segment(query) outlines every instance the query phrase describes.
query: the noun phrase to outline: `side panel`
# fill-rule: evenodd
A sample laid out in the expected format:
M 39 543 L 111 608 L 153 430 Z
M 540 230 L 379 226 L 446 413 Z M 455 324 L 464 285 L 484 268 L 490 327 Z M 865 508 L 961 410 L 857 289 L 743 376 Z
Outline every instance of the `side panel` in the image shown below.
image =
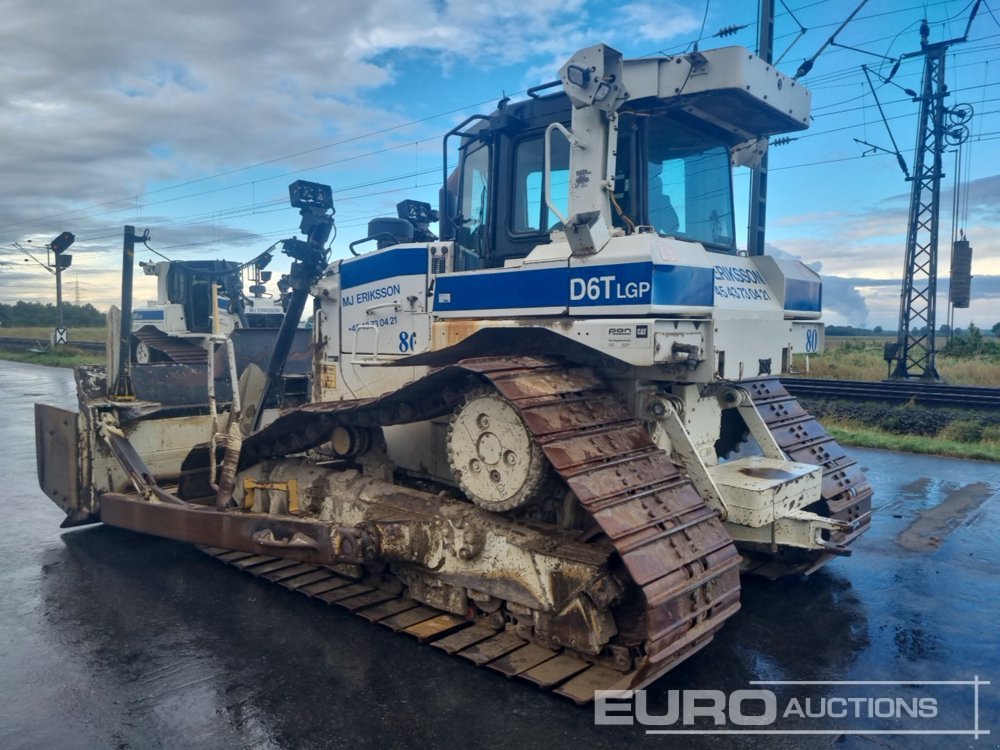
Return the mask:
M 426 350 L 429 344 L 427 337 L 427 323 L 418 319 L 427 312 L 427 285 L 429 253 L 426 245 L 388 248 L 344 261 L 340 264 L 341 348 L 343 352 L 358 355 L 406 355 Z

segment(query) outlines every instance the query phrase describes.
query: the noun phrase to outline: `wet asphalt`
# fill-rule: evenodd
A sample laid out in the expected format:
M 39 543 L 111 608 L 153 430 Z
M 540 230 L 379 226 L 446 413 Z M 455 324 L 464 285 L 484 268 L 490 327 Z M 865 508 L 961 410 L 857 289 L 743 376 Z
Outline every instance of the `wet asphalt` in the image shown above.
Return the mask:
M 980 689 L 979 727 L 993 732 L 984 736 L 789 734 L 734 737 L 647 735 L 642 726 L 594 726 L 594 712 L 470 664 L 351 615 L 225 567 L 189 546 L 101 526 L 61 531 L 62 513 L 37 489 L 32 404 L 38 401 L 74 408 L 75 392 L 70 371 L 0 361 L 0 476 L 4 485 L 0 567 L 0 748 L 374 748 L 443 747 L 576 748 L 669 747 L 830 748 L 995 747 L 1000 743 L 1000 547 L 1000 464 L 854 449 L 876 489 L 876 519 L 851 558 L 840 558 L 810 578 L 773 582 L 744 580 L 743 607 L 708 647 L 649 688 L 650 713 L 669 709 L 672 690 L 746 690 L 751 680 L 956 681 L 993 680 Z M 913 696 L 936 695 L 938 711 L 964 730 L 975 722 L 971 686 L 898 687 Z M 771 686 L 780 698 L 833 696 L 840 686 Z M 785 722 L 779 728 L 819 725 Z

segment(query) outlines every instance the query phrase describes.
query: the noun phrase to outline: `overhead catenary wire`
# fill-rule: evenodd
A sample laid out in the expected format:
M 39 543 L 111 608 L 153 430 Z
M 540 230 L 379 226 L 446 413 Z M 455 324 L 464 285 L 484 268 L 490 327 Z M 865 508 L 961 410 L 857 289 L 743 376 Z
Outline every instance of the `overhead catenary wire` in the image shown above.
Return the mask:
M 7 229 L 18 226 L 52 220 L 88 210 L 130 201 L 236 174 L 288 160 L 327 149 L 341 146 L 384 134 L 491 103 L 494 97 L 486 100 L 430 115 L 329 143 L 222 171 L 147 191 L 140 194 L 127 196 L 36 218 L 6 223 L 2 228 Z M 924 8 L 947 4 L 947 0 L 940 0 L 918 6 L 862 16 L 860 20 L 913 10 L 918 7 Z M 797 11 L 823 4 L 829 0 L 822 0 L 800 6 Z M 326 165 L 317 165 L 292 172 L 296 174 Z M 708 11 L 707 1 L 701 33 L 703 33 Z M 820 24 L 815 29 L 826 28 L 837 24 Z M 133 209 L 133 206 L 120 209 L 116 212 Z M 794 15 L 793 11 L 785 6 L 787 13 Z M 514 92 L 519 95 L 525 91 Z M 182 199 L 190 196 L 178 196 Z
M 799 20 L 783 0 L 778 0 L 799 28 L 799 31 L 793 40 L 773 63 L 776 67 L 780 63 L 796 43 L 804 37 L 808 30 Z
M 909 170 L 896 142 L 875 88 L 872 82 L 866 65 L 861 65 L 875 101 L 880 115 L 893 147 L 893 152 L 895 155 L 898 163 L 906 178 L 910 178 Z
M 178 190 L 210 180 L 238 173 L 245 170 L 249 170 L 261 164 L 269 164 L 279 162 L 284 158 L 294 158 L 295 155 L 289 155 L 285 157 L 278 157 L 242 167 L 241 167 L 200 178 L 168 186 L 144 193 L 139 196 L 140 198 L 155 194 L 161 194 L 165 191 Z M 358 141 L 366 137 L 372 137 L 392 130 L 396 130 L 410 124 L 427 121 L 441 115 L 430 116 L 377 131 L 370 134 L 362 134 L 349 139 L 330 144 L 326 144 L 302 151 L 296 153 L 298 155 L 311 153 L 326 148 L 330 148 L 342 143 L 353 142 Z M 824 4 L 827 0 L 821 0 L 817 2 L 804 4 L 798 7 L 790 8 L 782 1 L 782 5 L 787 13 L 793 15 L 800 12 L 805 9 Z M 262 210 L 265 214 L 272 213 L 269 209 L 271 205 L 278 206 L 278 201 L 257 203 L 257 201 L 250 201 L 251 210 Z M 215 216 L 219 219 L 226 218 L 234 218 L 242 215 L 242 208 L 237 208 L 216 212 Z M 886 15 L 890 13 L 898 13 L 908 9 L 899 9 L 885 13 L 876 13 L 865 15 L 863 14 L 858 16 L 858 20 L 866 18 L 874 18 Z M 164 203 L 181 200 L 199 194 L 208 194 L 199 192 L 199 193 L 190 194 L 172 197 L 164 201 Z M 161 202 L 143 202 L 140 209 L 147 213 L 153 205 L 161 205 Z M 394 145 L 388 148 L 397 148 L 406 147 L 415 143 L 433 140 L 433 137 L 419 141 L 411 141 L 405 144 Z M 177 218 L 172 218 L 168 224 L 172 227 L 189 226 L 190 224 L 177 223 L 181 220 Z M 229 186 L 222 188 L 215 189 L 209 192 L 219 192 L 227 190 L 238 190 L 240 186 Z M 832 132 L 844 129 L 845 128 L 836 128 L 836 129 L 821 131 L 808 134 L 806 137 Z M 114 213 L 138 209 L 134 204 L 109 213 Z M 701 33 L 703 34 L 708 13 L 708 5 L 706 4 Z M 932 7 L 938 5 L 946 5 L 946 3 L 928 3 L 919 7 Z M 836 24 L 822 24 L 814 27 L 816 29 L 820 29 L 834 25 Z M 245 183 L 241 183 L 241 186 L 250 185 L 251 187 L 259 181 L 256 180 Z M 814 82 L 821 79 L 821 76 L 814 77 L 809 87 L 814 88 Z M 984 121 L 981 116 L 979 124 L 981 134 L 983 130 Z M 414 180 L 419 178 L 415 173 L 419 170 L 414 170 L 414 173 L 410 173 Z M 452 111 L 450 112 L 463 111 L 470 107 L 463 107 Z M 300 174 L 302 170 L 297 170 L 286 174 Z M 340 200 L 356 199 L 344 195 Z M 84 211 L 85 207 L 78 209 L 73 209 L 74 212 Z M 837 50 L 828 50 L 828 54 L 832 54 Z M 383 150 L 379 150 L 371 153 L 379 153 Z M 360 154 L 352 158 L 361 158 Z M 375 193 L 371 195 L 379 195 L 385 193 Z M 415 184 L 411 189 L 417 187 Z M 848 70 L 848 75 L 852 74 Z M 780 15 L 784 16 L 785 12 Z M 490 98 L 487 102 L 492 101 Z M 992 16 L 992 10 L 990 12 Z

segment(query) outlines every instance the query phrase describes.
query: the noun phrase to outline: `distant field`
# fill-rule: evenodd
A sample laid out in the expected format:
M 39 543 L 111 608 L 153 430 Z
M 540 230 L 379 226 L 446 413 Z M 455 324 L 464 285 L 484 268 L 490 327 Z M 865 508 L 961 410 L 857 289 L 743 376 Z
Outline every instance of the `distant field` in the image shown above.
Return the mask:
M 25 351 L 4 349 L 0 343 L 0 359 L 52 366 L 73 367 L 80 365 L 101 364 L 105 363 L 105 355 L 91 351 L 82 351 L 73 347 L 73 342 L 103 342 L 105 338 L 105 327 L 95 327 L 93 328 L 69 328 L 68 333 L 69 345 L 53 350 L 35 353 Z M 36 339 L 43 344 L 50 342 L 51 328 L 38 326 L 39 327 L 0 327 L 0 337 Z
M 25 338 L 36 338 L 44 342 L 49 341 L 53 328 L 38 326 L 36 327 L 0 327 L 0 337 Z M 104 326 L 92 328 L 68 328 L 69 342 L 77 341 L 104 342 L 106 330 Z
M 888 341 L 895 341 L 895 337 L 829 337 L 826 342 L 826 352 L 819 355 L 796 355 L 793 365 L 797 375 L 805 377 L 874 381 L 885 379 L 889 373 L 883 357 L 883 344 Z M 1000 386 L 1000 362 L 991 356 L 950 357 L 939 352 L 937 358 L 937 366 L 939 373 L 946 382 L 953 385 Z M 943 347 L 947 340 L 943 336 L 938 339 L 938 346 Z

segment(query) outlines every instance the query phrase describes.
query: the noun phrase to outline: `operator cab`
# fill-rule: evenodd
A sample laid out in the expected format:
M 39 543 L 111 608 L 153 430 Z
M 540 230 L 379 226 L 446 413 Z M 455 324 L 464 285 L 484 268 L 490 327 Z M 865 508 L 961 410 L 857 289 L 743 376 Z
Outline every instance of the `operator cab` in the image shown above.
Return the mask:
M 552 121 L 570 127 L 571 105 L 567 94 L 560 93 L 502 106 L 474 129 L 457 133 L 462 139 L 459 149 L 459 169 L 449 177 L 448 189 L 443 195 L 441 226 L 442 239 L 455 239 L 460 249 L 455 261 L 465 270 L 503 266 L 507 261 L 527 256 L 536 246 L 550 242 L 550 233 L 563 228 L 558 216 L 547 205 L 544 180 L 545 132 Z M 738 139 L 731 133 L 698 120 L 679 107 L 652 100 L 656 108 L 642 108 L 641 101 L 620 110 L 612 217 L 613 226 L 627 233 L 648 232 L 703 244 L 709 251 L 736 253 L 730 148 Z M 564 216 L 569 212 L 570 146 L 564 138 L 551 139 L 551 201 Z
M 228 298 L 232 313 L 241 311 L 241 298 L 238 276 L 239 264 L 231 261 L 208 260 L 175 262 L 168 264 L 166 279 L 166 296 L 169 303 L 182 305 L 188 330 L 193 333 L 210 333 L 213 329 L 213 307 L 218 297 Z

